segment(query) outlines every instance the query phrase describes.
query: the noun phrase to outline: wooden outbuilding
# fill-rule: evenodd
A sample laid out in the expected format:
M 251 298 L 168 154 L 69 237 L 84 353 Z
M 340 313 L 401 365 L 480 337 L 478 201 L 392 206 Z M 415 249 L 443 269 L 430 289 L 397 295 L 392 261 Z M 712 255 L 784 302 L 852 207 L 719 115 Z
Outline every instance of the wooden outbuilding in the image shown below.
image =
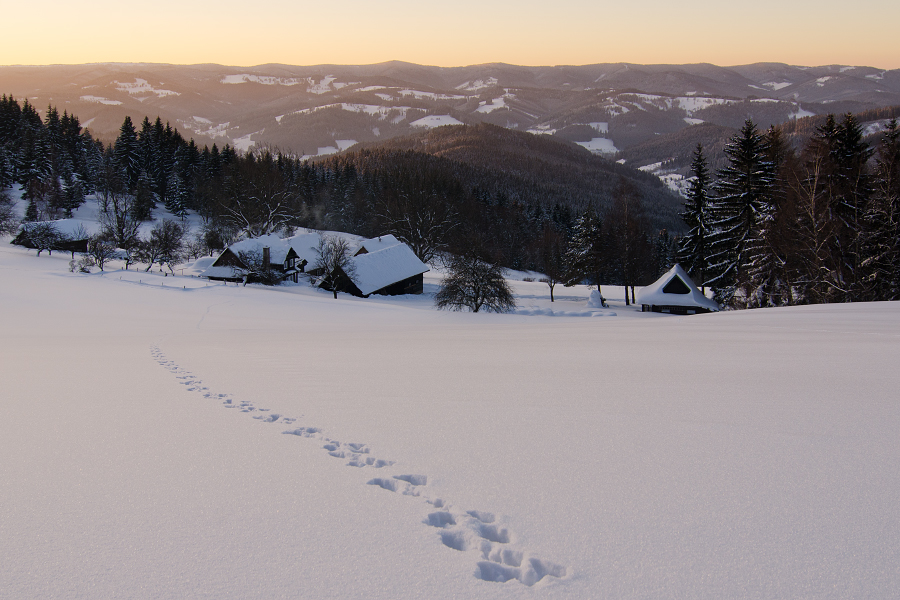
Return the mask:
M 382 236 L 380 242 L 376 239 L 363 241 L 360 245 L 360 249 L 350 260 L 353 267 L 353 278 L 349 277 L 342 269 L 329 278 L 323 278 L 321 287 L 330 291 L 336 290 L 360 297 L 367 297 L 372 294 L 387 295 L 421 294 L 424 289 L 423 275 L 430 269 L 412 251 L 409 247 L 391 236 Z

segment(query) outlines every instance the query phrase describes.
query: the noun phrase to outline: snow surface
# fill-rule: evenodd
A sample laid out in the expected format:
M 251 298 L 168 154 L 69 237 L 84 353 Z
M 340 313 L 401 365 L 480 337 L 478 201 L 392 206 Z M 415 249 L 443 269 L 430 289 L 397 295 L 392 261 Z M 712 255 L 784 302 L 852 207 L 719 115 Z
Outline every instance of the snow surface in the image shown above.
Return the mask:
M 374 252 L 403 243 L 391 234 L 387 234 L 374 238 L 361 240 L 357 245 L 356 251 L 359 252 L 360 249 L 364 249 L 368 252 Z
M 806 117 L 815 116 L 817 114 L 802 108 L 798 105 L 795 111 L 788 116 L 789 120 L 802 118 Z
M 863 136 L 865 137 L 877 134 L 887 130 L 890 120 L 891 119 L 883 119 L 866 124 L 863 130 Z
M 112 100 L 102 97 L 91 95 L 84 95 L 80 97 L 80 99 L 87 102 L 98 103 L 106 105 L 121 105 L 123 102 L 116 100 Z
M 434 101 L 451 100 L 462 100 L 468 97 L 461 95 L 450 95 L 431 92 L 424 92 L 411 89 L 403 89 L 398 91 L 399 96 L 412 96 L 417 99 L 429 99 Z
M 416 127 L 434 128 L 446 125 L 460 125 L 463 123 L 450 115 L 431 115 L 419 119 L 410 123 L 411 126 Z
M 900 587 L 900 461 L 897 357 L 900 353 L 900 304 L 876 303 L 769 309 L 683 317 L 642 313 L 624 305 L 622 288 L 603 286 L 612 309 L 591 320 L 586 287 L 557 288 L 554 304 L 544 283 L 512 281 L 520 309 L 539 316 L 437 312 L 430 305 L 440 274 L 428 272 L 424 296 L 358 299 L 297 284 L 274 288 L 210 284 L 199 278 L 114 270 L 88 275 L 68 273 L 68 257 L 40 255 L 8 244 L 0 238 L 2 415 L 0 428 L 0 596 L 7 598 L 268 598 L 288 596 L 318 599 L 891 598 Z
M 134 82 L 122 82 L 114 81 L 118 91 L 126 92 L 130 95 L 141 94 L 147 95 L 154 94 L 159 98 L 165 97 L 171 95 L 180 95 L 180 93 L 171 90 L 159 89 L 154 88 L 148 81 L 137 77 Z
M 547 124 L 540 124 L 526 130 L 529 133 L 536 135 L 552 135 L 556 133 L 557 129 L 551 128 L 551 126 Z
M 292 86 L 304 83 L 309 84 L 313 82 L 308 78 L 285 78 L 270 76 L 263 76 L 247 74 L 237 74 L 235 75 L 226 75 L 219 82 L 223 84 L 231 84 L 256 83 L 264 85 L 273 85 Z
M 468 81 L 456 87 L 456 89 L 466 91 L 478 91 L 482 89 L 493 87 L 498 84 L 498 80 L 493 77 L 489 77 L 486 79 L 478 79 L 474 81 Z
M 480 103 L 479 107 L 475 109 L 475 112 L 488 114 L 498 109 L 507 108 L 505 101 L 505 97 L 498 97 L 500 98 L 493 99 L 490 104 L 484 101 Z
M 574 142 L 577 144 L 596 154 L 613 154 L 619 151 L 618 150 L 611 139 L 605 138 L 593 138 L 587 142 Z
M 317 83 L 311 82 L 307 88 L 307 92 L 319 95 L 332 91 L 332 84 L 336 79 L 336 77 L 330 75 L 325 77 Z
M 258 132 L 254 132 L 234 139 L 232 145 L 234 149 L 240 152 L 245 152 L 249 150 L 254 146 L 256 142 L 252 140 L 252 136 Z

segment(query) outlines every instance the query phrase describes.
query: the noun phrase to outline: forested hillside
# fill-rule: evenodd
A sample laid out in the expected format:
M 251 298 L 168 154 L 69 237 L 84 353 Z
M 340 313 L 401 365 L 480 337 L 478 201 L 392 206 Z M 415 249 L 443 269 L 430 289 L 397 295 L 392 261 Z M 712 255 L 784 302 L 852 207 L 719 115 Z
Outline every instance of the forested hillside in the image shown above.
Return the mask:
M 610 206 L 619 188 L 625 183 L 642 199 L 647 215 L 658 228 L 680 228 L 677 213 L 681 202 L 656 177 L 592 154 L 577 145 L 487 124 L 471 126 L 448 126 L 366 147 L 390 152 L 405 151 L 428 154 L 452 160 L 470 167 L 467 172 L 458 172 L 463 184 L 496 195 L 503 194 L 508 200 L 547 207 L 560 203 L 582 213 L 590 204 L 602 211 Z M 347 160 L 355 161 L 356 152 L 347 153 Z

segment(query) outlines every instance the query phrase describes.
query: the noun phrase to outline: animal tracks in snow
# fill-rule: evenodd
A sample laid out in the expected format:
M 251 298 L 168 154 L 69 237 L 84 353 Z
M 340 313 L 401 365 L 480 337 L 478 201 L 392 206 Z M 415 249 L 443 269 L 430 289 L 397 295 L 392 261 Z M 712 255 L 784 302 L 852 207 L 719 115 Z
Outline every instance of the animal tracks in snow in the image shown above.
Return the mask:
M 477 557 L 476 577 L 485 581 L 505 583 L 514 580 L 531 587 L 546 577 L 565 578 L 569 573 L 566 567 L 532 556 L 529 552 L 515 548 L 513 536 L 507 528 L 497 525 L 494 514 L 475 510 L 465 511 L 459 510 L 440 498 L 430 498 L 426 492 L 427 477 L 423 475 L 395 475 L 389 478 L 374 478 L 367 483 L 395 493 L 423 498 L 437 510 L 428 514 L 422 523 L 439 530 L 439 538 L 443 545 L 455 551 L 470 552 Z
M 505 583 L 513 580 L 530 587 L 547 578 L 563 578 L 570 574 L 566 567 L 535 557 L 529 552 L 514 547 L 514 537 L 508 529 L 499 525 L 492 513 L 474 510 L 462 511 L 442 499 L 427 494 L 428 476 L 418 474 L 400 474 L 370 479 L 367 483 L 387 491 L 424 500 L 433 510 L 424 519 L 423 524 L 438 530 L 438 537 L 443 545 L 455 551 L 471 553 L 476 560 L 475 577 L 484 581 Z M 158 345 L 152 345 L 150 354 L 163 368 L 167 369 L 186 390 L 220 402 L 224 407 L 246 413 L 261 423 L 280 423 L 292 426 L 298 419 L 272 412 L 267 408 L 258 408 L 250 401 L 234 399 L 230 394 L 212 392 L 200 379 L 165 356 Z M 323 449 L 329 456 L 347 461 L 345 466 L 380 469 L 394 466 L 396 462 L 373 457 L 367 444 L 334 440 L 315 427 L 297 427 L 281 433 L 320 441 Z

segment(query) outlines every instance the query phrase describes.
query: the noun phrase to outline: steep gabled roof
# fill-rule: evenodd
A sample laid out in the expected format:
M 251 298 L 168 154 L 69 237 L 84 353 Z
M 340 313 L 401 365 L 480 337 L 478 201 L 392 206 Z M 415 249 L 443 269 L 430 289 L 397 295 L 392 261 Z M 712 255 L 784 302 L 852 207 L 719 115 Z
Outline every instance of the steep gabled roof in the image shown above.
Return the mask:
M 356 255 L 375 252 L 401 243 L 393 234 L 387 234 L 375 238 L 363 240 L 360 242 L 357 251 L 353 254 Z
M 306 260 L 310 267 L 315 264 L 318 257 L 317 252 L 317 248 L 321 237 L 319 233 L 302 233 L 286 239 L 286 240 L 294 250 L 300 260 Z
M 407 245 L 398 242 L 397 244 L 372 252 L 355 256 L 350 259 L 355 269 L 354 282 L 363 295 L 367 295 L 393 284 L 428 271 L 428 267 L 417 257 Z
M 717 303 L 703 295 L 680 265 L 677 264 L 655 282 L 639 291 L 636 296 L 636 303 L 645 305 L 658 306 L 674 306 L 697 307 L 712 311 L 718 311 L 719 307 Z
M 284 263 L 291 246 L 290 242 L 275 235 L 267 235 L 256 238 L 246 239 L 230 245 L 228 249 L 237 256 L 241 253 L 257 253 L 261 255 L 264 247 L 270 248 L 270 261 L 273 263 Z

